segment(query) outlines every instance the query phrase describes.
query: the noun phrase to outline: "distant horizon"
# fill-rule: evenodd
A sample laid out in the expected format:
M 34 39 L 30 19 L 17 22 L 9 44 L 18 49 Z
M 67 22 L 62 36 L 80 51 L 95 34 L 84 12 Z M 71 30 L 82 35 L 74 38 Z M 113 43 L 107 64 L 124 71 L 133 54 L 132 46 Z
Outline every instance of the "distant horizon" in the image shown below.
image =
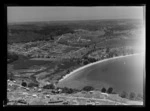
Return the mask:
M 134 18 L 130 19 L 132 18 L 124 18 L 126 19 L 122 18 L 124 19 L 98 19 L 84 20 L 58 20 L 54 21 L 56 20 L 46 21 L 27 21 L 13 22 L 8 22 L 8 24 L 16 24 L 29 23 L 34 23 L 39 22 L 37 23 L 42 22 L 71 22 L 84 21 L 95 21 L 108 20 L 141 20 L 142 22 L 142 19 L 138 19 Z
M 60 7 L 18 7 L 8 6 L 7 9 L 7 22 L 10 23 L 15 23 L 40 22 L 60 21 L 73 21 L 92 20 L 107 20 L 113 19 L 111 20 L 118 19 L 144 19 L 144 6 L 109 6 L 91 7 L 66 7 L 68 6 Z

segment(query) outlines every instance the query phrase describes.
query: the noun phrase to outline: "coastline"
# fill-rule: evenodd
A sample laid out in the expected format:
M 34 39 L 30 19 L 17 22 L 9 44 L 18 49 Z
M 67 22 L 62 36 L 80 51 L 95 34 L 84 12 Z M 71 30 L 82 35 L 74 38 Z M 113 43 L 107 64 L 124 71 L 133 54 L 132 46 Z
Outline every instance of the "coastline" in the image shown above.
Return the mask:
M 58 82 L 58 83 L 64 80 L 70 76 L 74 73 L 83 69 L 91 66 L 96 64 L 110 60 L 117 59 L 117 58 L 121 58 L 131 56 L 143 54 L 144 53 L 134 53 L 136 54 L 123 55 L 114 57 L 101 60 L 97 61 L 93 63 L 88 64 L 80 67 L 74 70 L 68 74 L 67 74 L 61 78 Z

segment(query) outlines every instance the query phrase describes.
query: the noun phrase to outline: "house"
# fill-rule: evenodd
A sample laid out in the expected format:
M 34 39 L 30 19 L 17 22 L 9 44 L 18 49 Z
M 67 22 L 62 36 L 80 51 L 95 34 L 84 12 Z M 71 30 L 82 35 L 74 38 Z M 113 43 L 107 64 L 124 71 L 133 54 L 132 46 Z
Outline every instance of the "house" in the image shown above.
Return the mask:
M 53 95 L 54 94 L 56 94 L 61 93 L 57 90 L 52 90 Z
M 31 95 L 34 97 L 37 97 L 37 95 L 35 94 Z
M 93 91 L 89 91 L 90 94 L 93 94 L 95 92 Z
M 45 98 L 50 98 L 50 95 L 47 94 L 46 96 L 45 94 Z
M 95 105 L 95 103 L 93 102 L 88 102 L 90 103 L 86 103 L 86 105 Z
M 41 92 L 43 90 L 40 88 L 39 87 L 38 92 Z

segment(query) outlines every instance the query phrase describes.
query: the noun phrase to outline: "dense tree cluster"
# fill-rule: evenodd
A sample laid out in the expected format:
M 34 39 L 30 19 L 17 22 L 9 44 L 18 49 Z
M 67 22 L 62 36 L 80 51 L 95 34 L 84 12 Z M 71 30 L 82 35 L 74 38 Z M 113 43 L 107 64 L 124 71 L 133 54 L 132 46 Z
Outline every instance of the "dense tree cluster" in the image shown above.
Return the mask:
M 85 91 L 91 91 L 95 89 L 91 86 L 85 86 L 85 88 L 84 86 L 82 90 Z
M 54 40 L 54 37 L 60 35 L 67 33 L 73 33 L 74 31 L 69 27 L 65 25 L 47 25 L 43 27 L 37 26 L 37 27 L 36 29 L 34 25 L 28 25 L 30 26 L 26 25 L 26 26 L 23 25 L 18 26 L 21 28 L 12 27 L 14 28 L 10 27 L 9 29 L 11 33 L 12 34 L 8 36 L 8 43 L 19 42 L 27 42 L 41 40 Z M 31 28 L 32 27 L 34 28 Z
M 66 93 L 70 94 L 74 92 L 75 90 L 71 88 L 64 87 L 63 89 L 62 87 L 62 93 Z
M 117 23 L 121 21 L 116 20 L 102 21 L 93 20 L 95 21 L 87 20 L 89 21 L 71 21 L 73 22 L 66 21 L 68 22 L 63 21 L 59 22 L 43 23 L 36 23 L 24 24 L 8 25 L 8 41 L 9 43 L 14 42 L 24 42 L 40 40 L 54 40 L 53 36 L 61 35 L 67 33 L 74 33 L 74 30 L 80 29 L 80 31 L 78 32 L 87 33 L 87 31 L 91 31 L 104 30 L 105 32 L 105 37 L 109 37 L 113 35 L 113 31 L 117 31 L 130 30 L 138 27 L 137 26 L 138 23 L 140 26 L 141 22 L 139 21 L 133 20 L 135 21 L 130 20 L 126 21 L 128 20 L 123 21 L 127 25 L 116 25 Z
M 84 65 L 98 61 L 94 58 L 90 58 L 86 56 L 84 57 L 83 58 L 80 62 L 81 64 L 81 61 Z
M 48 84 L 42 87 L 45 89 L 54 89 L 56 87 L 52 84 Z

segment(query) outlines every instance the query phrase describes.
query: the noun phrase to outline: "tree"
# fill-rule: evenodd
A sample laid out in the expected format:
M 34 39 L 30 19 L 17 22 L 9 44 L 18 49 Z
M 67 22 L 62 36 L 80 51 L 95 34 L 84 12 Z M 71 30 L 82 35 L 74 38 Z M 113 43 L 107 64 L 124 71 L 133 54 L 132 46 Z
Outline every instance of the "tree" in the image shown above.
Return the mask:
M 40 86 L 36 83 L 31 82 L 31 83 L 28 84 L 28 88 L 29 87 L 33 88 L 31 87 L 36 87 Z
M 77 59 L 76 62 L 77 60 L 77 64 L 81 64 L 83 62 L 81 60 Z
M 108 48 L 106 48 L 106 53 L 109 53 L 110 49 Z
M 134 100 L 136 96 L 137 95 L 133 92 L 131 92 L 129 96 L 129 99 Z
M 27 85 L 27 83 L 23 81 L 21 84 L 22 86 L 26 87 Z
M 54 40 L 54 37 L 51 36 L 51 40 Z
M 87 91 L 91 91 L 95 89 L 91 86 L 86 86 L 82 88 L 84 89 L 82 90 Z
M 89 63 L 86 59 L 83 63 L 85 65 Z
M 69 88 L 67 92 L 68 93 L 70 94 L 74 92 L 74 90 L 70 88 Z
M 68 89 L 69 88 L 66 87 L 62 88 L 62 93 L 66 93 Z
M 75 91 L 71 88 L 64 87 L 63 89 L 62 87 L 62 93 L 66 93 L 70 94 L 74 92 Z
M 136 98 L 136 100 L 143 100 L 143 96 L 140 94 L 138 94 Z
M 91 62 L 96 62 L 96 59 L 94 58 L 88 58 L 88 61 Z
M 102 87 L 101 92 L 105 93 L 107 91 L 105 90 L 107 89 L 103 88 Z
M 54 89 L 56 87 L 52 84 L 49 84 L 42 87 L 45 89 Z
M 123 98 L 127 98 L 128 94 L 128 93 L 124 91 L 120 94 L 118 95 Z
M 9 52 L 7 52 L 7 63 L 10 63 L 14 61 L 18 60 L 18 58 L 19 58 L 17 54 Z
M 66 73 L 69 74 L 67 73 L 71 73 L 70 72 L 69 68 Z
M 112 86 L 111 88 L 110 86 L 107 91 L 108 94 L 111 94 L 113 90 Z
M 10 102 L 8 98 L 6 99 L 6 103 Z

